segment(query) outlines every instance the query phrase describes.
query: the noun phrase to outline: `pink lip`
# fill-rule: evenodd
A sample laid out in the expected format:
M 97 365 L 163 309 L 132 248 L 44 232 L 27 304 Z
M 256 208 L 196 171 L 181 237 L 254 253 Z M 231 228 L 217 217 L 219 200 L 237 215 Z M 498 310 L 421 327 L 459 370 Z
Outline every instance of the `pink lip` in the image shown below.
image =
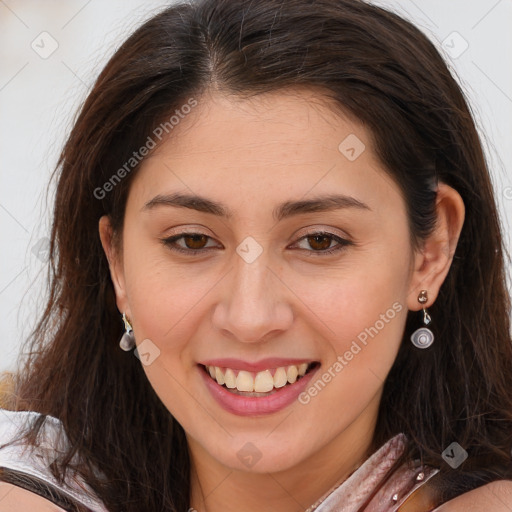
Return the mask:
M 314 375 L 320 367 L 319 366 L 311 371 L 291 385 L 287 385 L 277 390 L 270 395 L 261 397 L 252 397 L 239 395 L 232 393 L 212 379 L 201 366 L 197 367 L 204 380 L 206 386 L 214 398 L 220 406 L 229 412 L 241 416 L 256 416 L 274 413 L 283 409 L 295 401 L 308 385 Z
M 198 362 L 205 366 L 216 366 L 222 368 L 230 368 L 234 370 L 243 370 L 253 372 L 259 372 L 267 369 L 271 369 L 293 365 L 298 365 L 304 363 L 310 363 L 314 361 L 310 359 L 294 359 L 272 358 L 268 358 L 255 362 L 249 362 L 233 358 L 224 358 L 220 359 L 215 359 Z

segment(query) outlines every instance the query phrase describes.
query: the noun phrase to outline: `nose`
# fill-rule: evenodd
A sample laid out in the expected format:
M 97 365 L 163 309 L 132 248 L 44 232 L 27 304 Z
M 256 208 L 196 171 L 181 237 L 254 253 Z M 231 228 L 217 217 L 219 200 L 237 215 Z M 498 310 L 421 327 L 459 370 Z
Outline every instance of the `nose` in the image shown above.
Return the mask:
M 268 259 L 265 250 L 253 263 L 248 263 L 236 254 L 234 256 L 234 267 L 224 280 L 222 293 L 224 298 L 216 305 L 212 319 L 214 326 L 224 334 L 240 342 L 251 343 L 264 341 L 289 329 L 293 321 L 293 311 L 289 299 L 292 293 L 277 273 L 270 268 Z

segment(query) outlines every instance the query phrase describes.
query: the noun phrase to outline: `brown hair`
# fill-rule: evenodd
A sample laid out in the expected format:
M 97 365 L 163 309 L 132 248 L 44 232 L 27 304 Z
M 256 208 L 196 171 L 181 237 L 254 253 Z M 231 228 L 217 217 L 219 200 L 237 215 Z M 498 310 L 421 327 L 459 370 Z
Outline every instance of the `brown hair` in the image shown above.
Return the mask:
M 188 100 L 213 88 L 244 97 L 294 86 L 316 87 L 369 128 L 378 157 L 402 191 L 407 205 L 412 240 L 418 247 L 435 225 L 435 183 L 441 180 L 457 190 L 465 203 L 466 218 L 450 270 L 431 312 L 436 342 L 428 350 L 415 350 L 408 338 L 420 322 L 418 313 L 409 312 L 399 353 L 385 384 L 372 451 L 401 431 L 410 440 L 404 461 L 418 457 L 446 473 L 445 499 L 498 478 L 512 478 L 510 451 L 512 444 L 512 348 L 509 323 L 510 301 L 505 285 L 504 248 L 489 174 L 475 126 L 463 93 L 433 45 L 420 30 L 393 13 L 358 0 L 257 0 L 208 0 L 169 7 L 139 27 L 109 60 L 83 105 L 59 160 L 50 252 L 50 290 L 48 302 L 30 342 L 30 356 L 18 378 L 16 408 L 37 411 L 60 418 L 71 442 L 71 449 L 62 463 L 64 468 L 76 451 L 87 461 L 78 469 L 111 511 L 169 510 L 183 512 L 189 508 L 190 464 L 184 431 L 156 396 L 137 358 L 120 350 L 118 343 L 123 331 L 107 263 L 98 234 L 98 219 L 108 213 L 117 233 L 121 233 L 127 194 L 138 165 L 99 200 L 96 193 L 148 138 L 154 128 Z M 470 454 L 466 462 L 454 471 L 444 461 L 440 453 L 455 440 Z M 99 467 L 106 478 L 93 475 L 93 467 Z

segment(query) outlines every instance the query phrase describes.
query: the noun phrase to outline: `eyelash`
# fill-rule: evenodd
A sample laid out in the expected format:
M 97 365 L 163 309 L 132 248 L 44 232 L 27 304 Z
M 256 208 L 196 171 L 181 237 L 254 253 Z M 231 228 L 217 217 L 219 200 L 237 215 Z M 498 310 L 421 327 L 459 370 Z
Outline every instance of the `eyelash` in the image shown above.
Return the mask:
M 296 243 L 308 238 L 318 236 L 325 236 L 331 238 L 339 244 L 332 248 L 319 251 L 311 250 L 313 251 L 306 250 L 307 252 L 312 253 L 311 256 L 322 256 L 334 254 L 346 248 L 346 246 L 353 245 L 353 242 L 342 238 L 329 232 L 323 231 L 318 231 L 307 234 L 298 239 Z M 163 239 L 162 238 L 162 243 L 171 250 L 174 251 L 191 256 L 197 255 L 203 253 L 215 248 L 212 247 L 200 249 L 185 249 L 177 245 L 176 246 L 176 241 L 182 238 L 194 236 L 205 236 L 209 239 L 212 238 L 199 232 L 186 232 Z

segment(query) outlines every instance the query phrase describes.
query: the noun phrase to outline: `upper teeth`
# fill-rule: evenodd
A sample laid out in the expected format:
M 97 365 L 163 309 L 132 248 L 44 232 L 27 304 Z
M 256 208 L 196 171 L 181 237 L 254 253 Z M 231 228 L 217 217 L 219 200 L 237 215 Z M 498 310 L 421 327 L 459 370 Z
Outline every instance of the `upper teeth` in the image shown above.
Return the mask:
M 304 376 L 308 368 L 309 363 L 303 363 L 298 365 L 292 365 L 275 369 L 269 369 L 255 373 L 243 370 L 235 370 L 228 368 L 222 368 L 214 366 L 206 366 L 206 368 L 212 378 L 220 385 L 226 385 L 226 387 L 240 391 L 253 392 L 268 392 L 274 388 L 280 388 L 284 386 L 288 383 L 292 384 L 296 381 L 298 377 Z

